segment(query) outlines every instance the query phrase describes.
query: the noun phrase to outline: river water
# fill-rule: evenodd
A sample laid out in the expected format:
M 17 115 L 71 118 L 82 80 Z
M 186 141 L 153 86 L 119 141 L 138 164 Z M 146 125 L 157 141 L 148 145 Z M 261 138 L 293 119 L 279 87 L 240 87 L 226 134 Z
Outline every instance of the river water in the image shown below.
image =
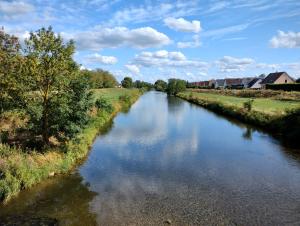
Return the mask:
M 139 99 L 127 113 L 120 113 L 101 135 L 95 140 L 88 158 L 71 175 L 59 176 L 48 180 L 43 183 L 23 192 L 6 206 L 0 208 L 0 219 L 18 219 L 35 218 L 57 219 L 60 225 L 252 225 L 300 225 L 300 156 L 299 151 L 286 148 L 269 135 L 257 130 L 253 127 L 225 118 L 175 97 L 167 97 L 164 93 L 148 92 Z

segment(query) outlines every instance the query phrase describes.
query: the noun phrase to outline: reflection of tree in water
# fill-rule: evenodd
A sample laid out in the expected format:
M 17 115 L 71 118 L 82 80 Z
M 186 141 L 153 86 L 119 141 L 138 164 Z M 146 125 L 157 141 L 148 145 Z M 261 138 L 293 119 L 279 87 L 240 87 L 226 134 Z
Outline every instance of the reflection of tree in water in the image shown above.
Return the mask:
M 244 132 L 242 136 L 244 136 L 242 137 L 248 140 L 252 140 L 252 135 L 253 131 L 252 128 L 248 127 L 247 127 L 245 132 Z
M 172 96 L 167 96 L 168 109 L 169 113 L 176 113 L 182 110 L 182 107 L 184 103 L 184 101 L 179 98 Z
M 57 219 L 60 225 L 97 225 L 96 220 L 96 214 L 90 211 L 90 203 L 97 194 L 97 193 L 89 190 L 88 185 L 82 183 L 82 178 L 78 173 L 73 175 L 65 176 L 51 179 L 44 184 L 42 184 L 20 194 L 20 196 L 4 207 L 0 207 L 0 222 L 9 219 L 15 221 L 7 225 L 21 225 L 22 218 L 30 219 L 36 222 L 36 219 L 41 219 L 40 223 L 44 222 L 44 220 L 53 221 L 53 219 Z M 48 224 L 36 224 L 39 225 L 50 225 Z

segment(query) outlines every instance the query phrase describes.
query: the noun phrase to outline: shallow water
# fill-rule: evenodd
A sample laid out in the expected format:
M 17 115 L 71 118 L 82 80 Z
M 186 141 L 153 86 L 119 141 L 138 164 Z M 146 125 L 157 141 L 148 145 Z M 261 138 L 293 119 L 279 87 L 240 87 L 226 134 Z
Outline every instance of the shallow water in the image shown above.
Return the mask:
M 52 219 L 57 219 L 60 225 L 162 225 L 171 223 L 171 225 L 300 225 L 300 156 L 297 151 L 283 147 L 278 141 L 250 126 L 230 120 L 174 97 L 168 97 L 164 94 L 150 91 L 140 98 L 132 107 L 128 113 L 122 113 L 117 116 L 106 132 L 97 138 L 86 161 L 70 175 L 55 177 L 27 191 L 23 192 L 5 207 L 0 207 L 0 218 L 2 222 L 12 220 L 6 217 L 18 215 L 21 219 L 30 216 Z

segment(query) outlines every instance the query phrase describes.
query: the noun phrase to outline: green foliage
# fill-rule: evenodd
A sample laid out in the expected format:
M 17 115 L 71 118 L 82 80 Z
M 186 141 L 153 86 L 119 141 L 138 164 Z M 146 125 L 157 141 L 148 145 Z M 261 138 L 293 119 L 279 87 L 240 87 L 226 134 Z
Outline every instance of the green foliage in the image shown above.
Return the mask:
M 127 94 L 125 94 L 121 96 L 120 95 L 119 100 L 127 104 L 129 104 L 131 101 L 131 97 Z
M 144 89 L 149 91 L 150 90 L 153 88 L 153 85 L 150 83 L 138 80 L 136 80 L 133 85 L 133 87 L 140 89 Z
M 167 91 L 168 95 L 175 95 L 186 90 L 186 81 L 178 79 L 169 79 L 168 82 Z
M 251 99 L 247 100 L 247 101 L 243 103 L 243 106 L 247 111 L 251 111 L 252 110 L 252 106 L 254 101 L 253 99 Z
M 300 91 L 300 83 L 286 83 L 284 84 L 266 84 L 266 89 L 276 90 L 293 91 Z
M 162 80 L 157 80 L 154 85 L 156 91 L 166 92 L 165 91 L 167 90 L 167 86 L 168 86 L 167 82 L 166 82 Z
M 0 143 L 0 201 L 4 200 L 6 201 L 18 193 L 21 189 L 28 188 L 37 183 L 49 177 L 50 173 L 58 174 L 67 172 L 73 168 L 76 164 L 86 156 L 94 139 L 98 134 L 100 128 L 104 128 L 114 115 L 101 108 L 97 115 L 90 119 L 86 127 L 81 130 L 74 139 L 66 142 L 65 146 L 59 148 L 58 150 L 52 149 L 45 150 L 43 153 L 39 153 L 32 150 L 27 152 L 21 149 L 6 145 Z M 121 110 L 121 107 L 127 107 L 127 103 L 118 100 L 120 95 L 126 94 L 126 99 L 130 98 L 130 104 L 139 97 L 140 93 L 135 89 L 130 90 L 124 89 L 107 89 L 105 90 L 98 90 L 99 94 L 112 101 L 112 104 L 119 106 L 116 110 L 117 111 Z
M 112 113 L 114 110 L 114 108 L 112 104 L 108 102 L 105 98 L 101 97 L 97 99 L 95 103 L 95 106 L 99 109 L 106 111 L 109 113 Z
M 24 64 L 25 58 L 21 54 L 19 40 L 15 37 L 5 33 L 4 30 L 0 30 L 0 91 L 0 113 L 9 110 L 23 106 L 24 102 L 23 97 L 28 87 L 26 83 L 27 80 L 24 71 Z
M 295 81 L 298 83 L 300 83 L 300 78 L 299 78 Z
M 28 79 L 31 83 L 32 90 L 36 91 L 33 98 L 29 98 L 27 102 L 27 107 L 30 117 L 29 121 L 33 132 L 37 135 L 42 135 L 44 145 L 49 143 L 49 138 L 52 136 L 59 138 L 62 131 L 64 135 L 68 137 L 74 132 L 79 130 L 74 123 L 81 125 L 81 121 L 86 121 L 81 113 L 82 111 L 80 104 L 84 101 L 87 94 L 81 92 L 86 92 L 87 88 L 81 87 L 86 85 L 80 83 L 77 77 L 78 67 L 72 58 L 75 50 L 73 41 L 64 44 L 63 39 L 54 33 L 51 27 L 47 29 L 43 28 L 35 32 L 31 32 L 29 39 L 25 40 L 25 53 L 28 60 L 27 67 L 29 68 Z M 78 114 L 84 119 L 78 119 Z M 82 100 L 77 99 L 82 97 Z
M 101 69 L 98 69 L 93 71 L 87 70 L 81 70 L 80 73 L 82 76 L 87 77 L 91 88 L 95 89 L 104 88 L 111 88 L 115 87 L 118 83 L 114 76 L 109 72 Z
M 121 81 L 122 87 L 127 88 L 132 88 L 133 87 L 133 83 L 132 78 L 128 77 L 126 77 Z

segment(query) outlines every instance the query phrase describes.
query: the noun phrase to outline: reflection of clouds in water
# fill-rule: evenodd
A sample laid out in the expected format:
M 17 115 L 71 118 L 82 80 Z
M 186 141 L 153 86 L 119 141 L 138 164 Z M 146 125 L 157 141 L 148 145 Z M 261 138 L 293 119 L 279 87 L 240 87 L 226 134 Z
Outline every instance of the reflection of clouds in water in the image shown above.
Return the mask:
M 105 137 L 104 141 L 108 143 L 113 143 L 116 145 L 125 145 L 131 142 L 136 142 L 140 144 L 147 145 L 155 144 L 159 141 L 164 139 L 167 135 L 168 130 L 167 126 L 168 118 L 168 114 L 167 107 L 163 101 L 158 100 L 154 101 L 153 98 L 159 99 L 160 98 L 166 98 L 162 95 L 158 96 L 154 95 L 147 95 L 147 94 L 140 99 L 149 99 L 147 100 L 139 100 L 130 111 L 130 115 L 120 115 L 117 119 L 115 123 L 119 125 L 111 131 L 109 136 Z M 149 106 L 149 103 L 156 103 L 156 106 Z M 154 110 L 149 111 L 149 107 L 155 108 L 155 112 Z
M 99 224 L 103 222 L 121 222 L 124 218 L 129 217 L 127 218 L 134 217 L 131 215 L 136 215 L 136 211 L 140 212 L 139 211 L 142 206 L 144 206 L 145 198 L 146 195 L 159 195 L 163 189 L 163 182 L 153 178 L 147 178 L 136 175 L 124 173 L 119 171 L 110 176 L 109 180 L 105 180 L 105 183 L 98 183 L 93 185 L 92 189 L 97 191 L 100 194 L 90 203 L 91 211 L 97 213 L 97 221 Z
M 186 134 L 186 136 L 178 138 L 174 141 L 166 143 L 162 152 L 162 161 L 165 161 L 170 158 L 173 157 L 179 158 L 185 155 L 189 154 L 194 155 L 197 153 L 198 149 L 198 142 L 199 144 L 198 138 L 199 140 L 196 126 L 190 129 L 192 130 L 191 134 Z

